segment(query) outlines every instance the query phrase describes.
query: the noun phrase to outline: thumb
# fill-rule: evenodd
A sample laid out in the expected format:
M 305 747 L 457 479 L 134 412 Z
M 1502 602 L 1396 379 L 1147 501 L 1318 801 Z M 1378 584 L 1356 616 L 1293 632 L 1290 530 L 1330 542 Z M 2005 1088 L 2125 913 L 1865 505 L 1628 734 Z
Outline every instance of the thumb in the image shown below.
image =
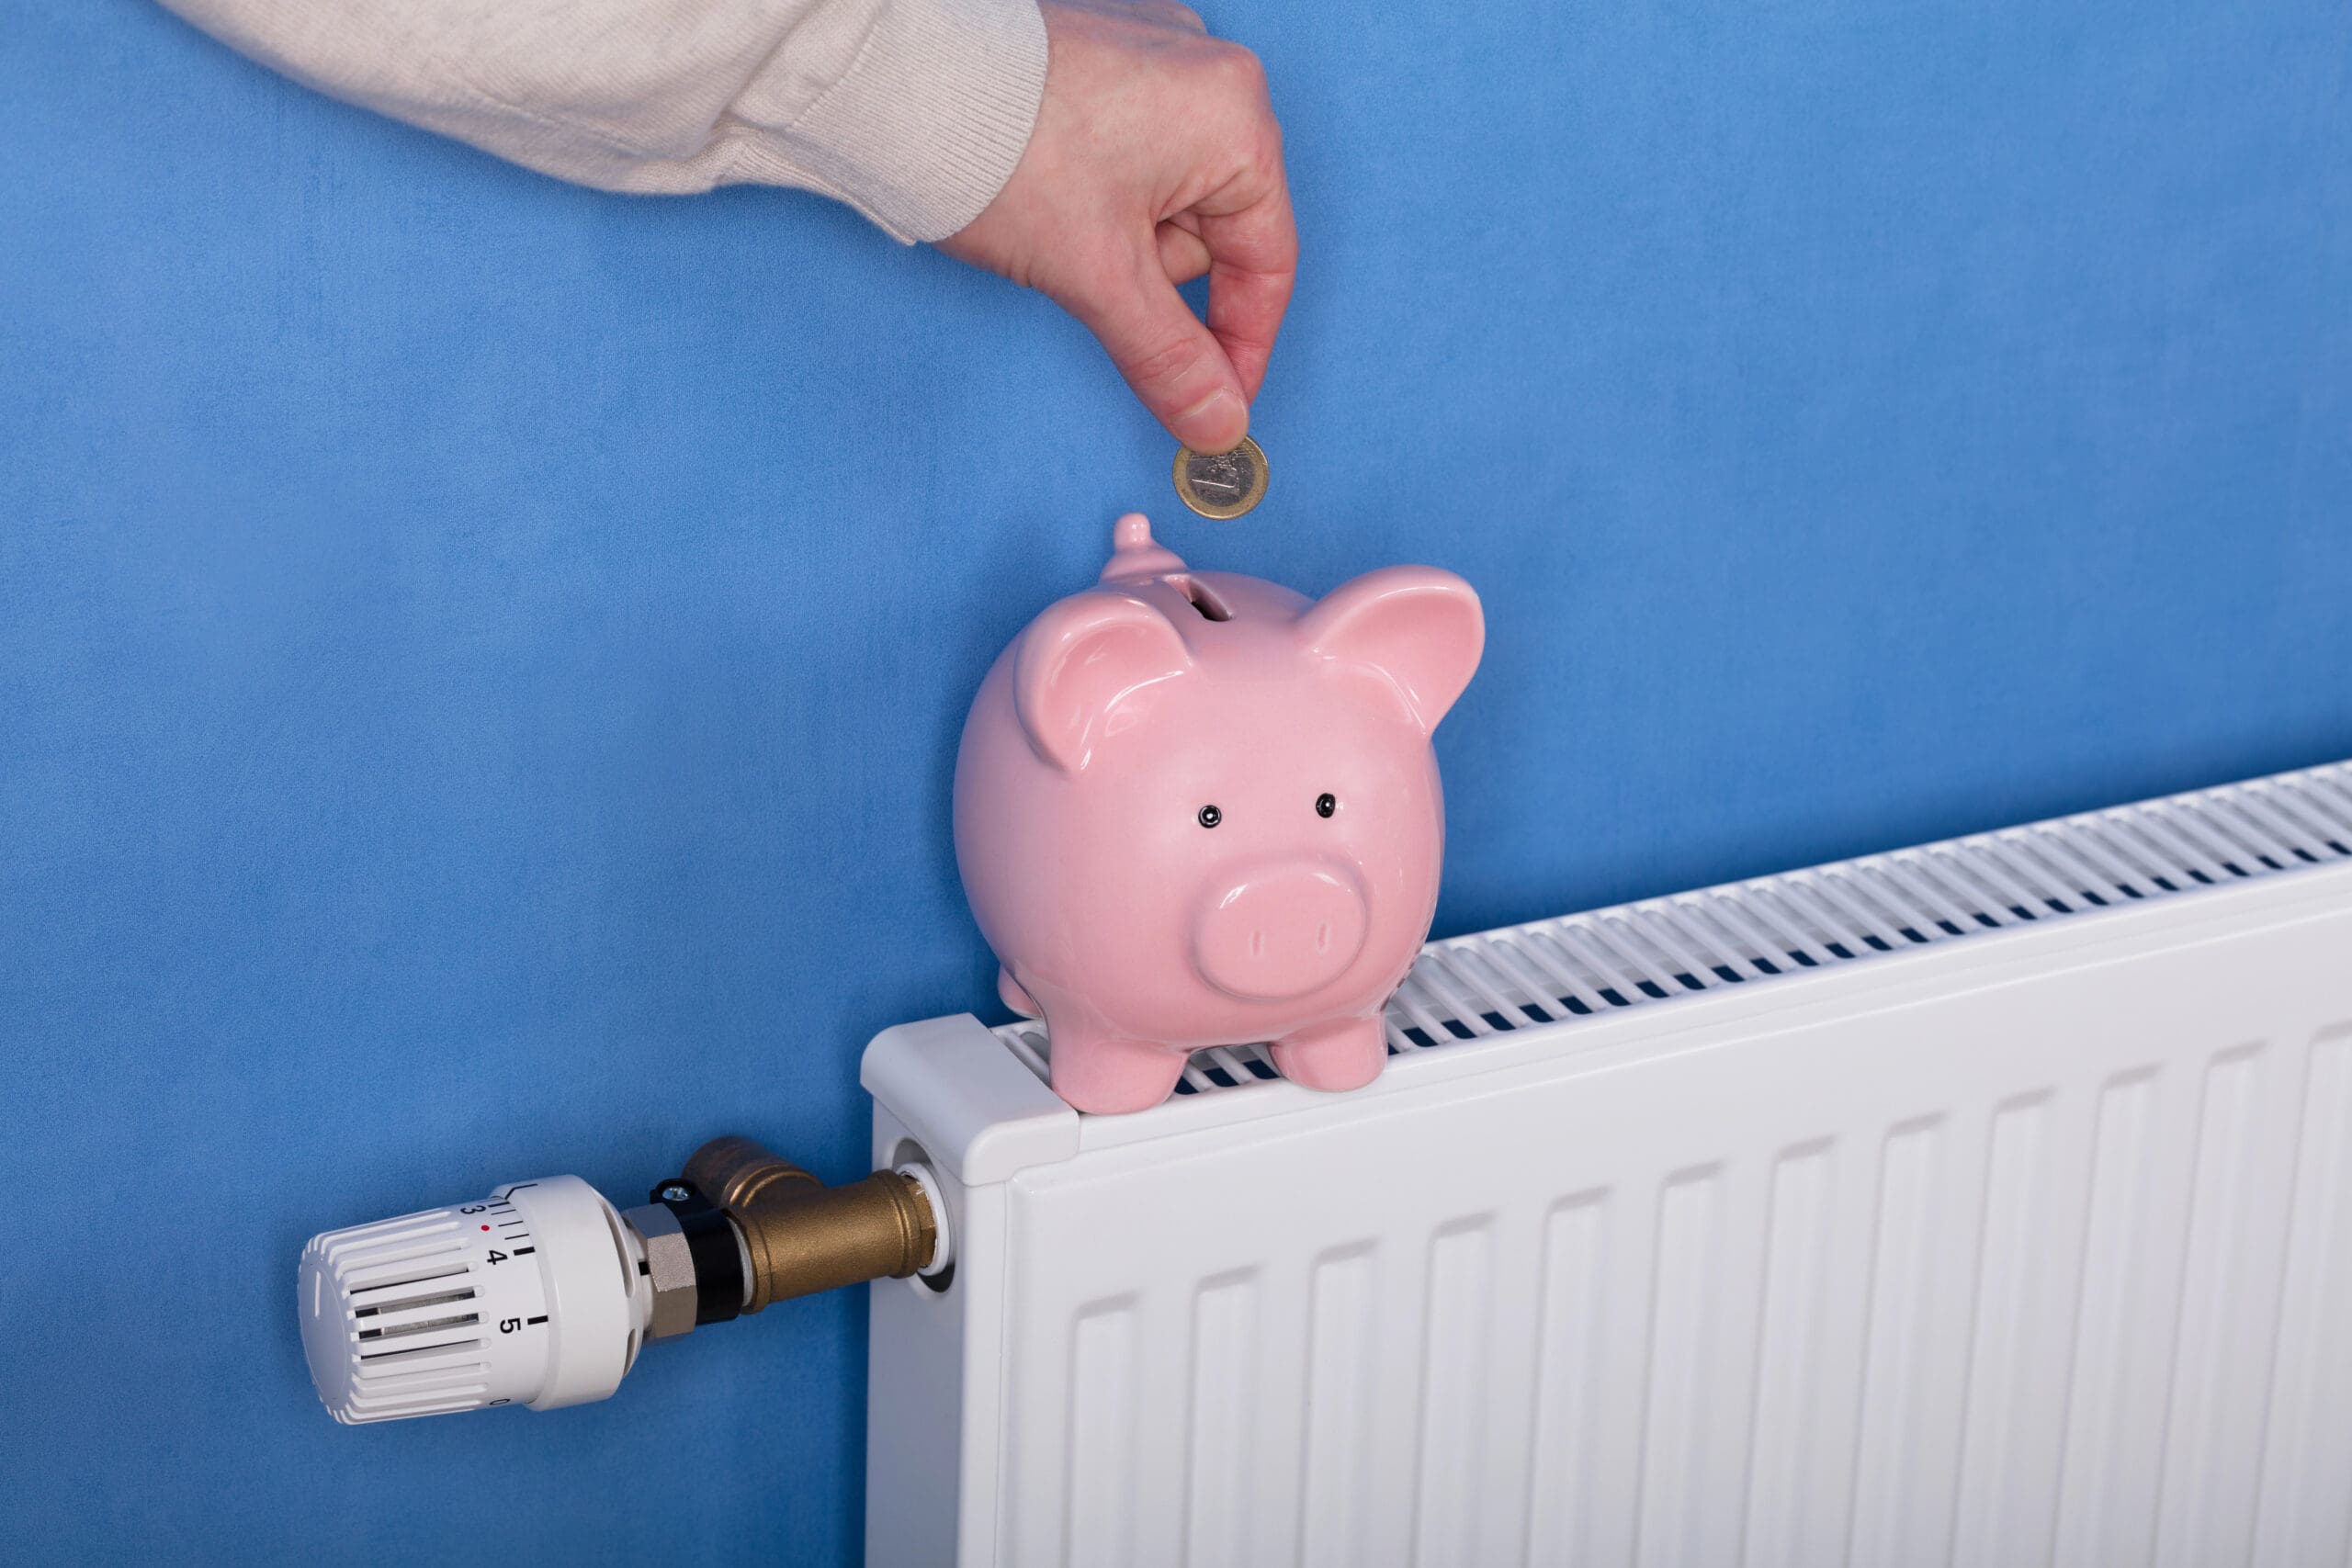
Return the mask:
M 1072 306 L 1072 313 L 1099 338 L 1119 372 L 1142 403 L 1180 442 L 1201 452 L 1230 450 L 1248 432 L 1249 412 L 1240 379 L 1221 344 L 1170 283 L 1156 254 L 1126 271 L 1121 281 Z

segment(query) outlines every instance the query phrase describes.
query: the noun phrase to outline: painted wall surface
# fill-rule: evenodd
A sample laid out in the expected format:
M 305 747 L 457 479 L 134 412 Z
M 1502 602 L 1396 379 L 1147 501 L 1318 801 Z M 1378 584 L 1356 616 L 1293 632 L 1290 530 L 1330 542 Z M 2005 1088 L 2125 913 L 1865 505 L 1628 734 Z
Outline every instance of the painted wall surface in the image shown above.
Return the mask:
M 953 873 L 946 806 L 954 735 L 986 660 L 1043 602 L 1092 579 L 1118 510 L 1148 507 L 1182 554 L 1319 591 L 1377 563 L 1431 560 L 1482 587 L 1492 627 L 1486 670 L 1442 733 L 1453 847 L 1440 929 L 1451 932 L 2352 754 L 2352 23 L 2341 0 L 1993 0 L 1968 7 L 1877 0 L 1206 7 L 1265 56 L 1289 135 L 1306 264 L 1256 427 L 1276 466 L 1272 499 L 1241 523 L 1190 520 L 1167 493 L 1168 447 L 1083 334 L 1049 306 L 797 194 L 634 200 L 571 188 L 291 87 L 137 0 L 14 0 L 0 10 L 0 1555 L 20 1562 L 854 1562 L 861 1551 L 864 1314 L 854 1295 L 800 1303 L 650 1357 L 605 1405 L 341 1430 L 319 1412 L 294 1332 L 292 1267 L 308 1234 L 562 1169 L 626 1193 L 719 1130 L 753 1134 L 837 1180 L 862 1170 L 867 1112 L 854 1063 L 881 1027 L 994 1001 Z

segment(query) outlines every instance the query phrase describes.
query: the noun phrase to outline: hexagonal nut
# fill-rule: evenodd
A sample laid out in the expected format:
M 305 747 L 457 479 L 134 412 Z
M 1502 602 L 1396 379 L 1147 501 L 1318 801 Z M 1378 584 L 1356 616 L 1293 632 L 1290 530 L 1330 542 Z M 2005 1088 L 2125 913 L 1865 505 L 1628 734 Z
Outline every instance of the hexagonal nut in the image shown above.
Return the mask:
M 673 1211 L 662 1204 L 650 1204 L 624 1211 L 622 1217 L 643 1241 L 653 1303 L 647 1335 L 648 1340 L 686 1334 L 695 1326 L 698 1299 L 694 1262 L 688 1243 Z

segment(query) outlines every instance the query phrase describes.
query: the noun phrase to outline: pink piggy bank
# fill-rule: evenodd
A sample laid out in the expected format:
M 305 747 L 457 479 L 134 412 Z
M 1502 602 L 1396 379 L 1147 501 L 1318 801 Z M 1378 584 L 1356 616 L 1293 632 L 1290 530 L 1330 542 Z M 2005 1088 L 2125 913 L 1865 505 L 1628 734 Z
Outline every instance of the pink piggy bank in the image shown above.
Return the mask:
M 1191 1051 L 1266 1041 L 1283 1075 L 1311 1089 L 1345 1089 L 1372 1081 L 1386 1059 L 1381 1010 L 1415 960 L 1433 917 L 1442 854 L 1442 800 L 1430 735 L 1476 671 L 1485 637 L 1480 601 L 1460 577 L 1424 566 L 1380 569 L 1316 602 L 1253 577 L 1190 571 L 1131 513 L 1114 525 L 1114 553 L 1098 585 L 1051 605 L 994 662 L 963 729 L 955 787 L 955 840 L 963 882 L 979 926 L 1001 964 L 1000 991 L 1009 1007 L 1048 1024 L 1052 1087 L 1078 1110 L 1113 1113 L 1149 1108 L 1172 1092 Z

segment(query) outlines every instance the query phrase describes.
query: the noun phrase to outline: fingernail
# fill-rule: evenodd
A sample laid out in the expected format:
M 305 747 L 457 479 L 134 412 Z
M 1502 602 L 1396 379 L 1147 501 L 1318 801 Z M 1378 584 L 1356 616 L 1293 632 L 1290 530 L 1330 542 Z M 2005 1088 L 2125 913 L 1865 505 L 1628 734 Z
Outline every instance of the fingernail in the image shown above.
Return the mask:
M 1178 416 L 1175 424 L 1181 439 L 1194 450 L 1204 453 L 1219 453 L 1235 447 L 1248 432 L 1248 412 L 1232 389 L 1220 388 Z

